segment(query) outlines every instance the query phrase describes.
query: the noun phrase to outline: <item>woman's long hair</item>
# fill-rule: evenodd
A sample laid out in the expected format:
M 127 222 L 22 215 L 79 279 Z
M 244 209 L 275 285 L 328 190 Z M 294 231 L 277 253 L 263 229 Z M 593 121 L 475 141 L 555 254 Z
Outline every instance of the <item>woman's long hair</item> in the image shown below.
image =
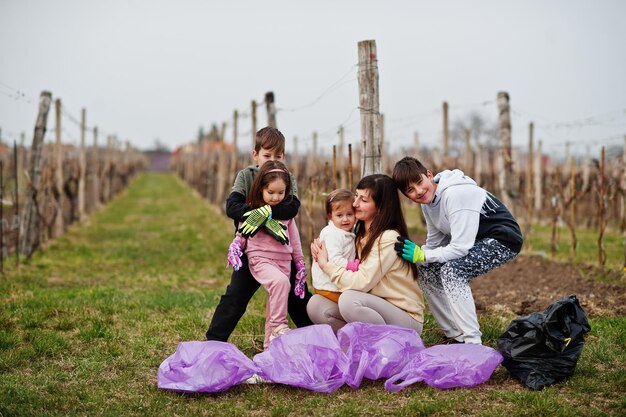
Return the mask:
M 291 198 L 291 182 L 289 172 L 284 164 L 280 161 L 268 160 L 261 167 L 251 187 L 251 190 L 247 199 L 247 203 L 252 209 L 264 206 L 266 204 L 263 198 L 263 191 L 268 184 L 278 178 L 282 179 L 285 183 L 286 187 L 285 192 L 285 197 L 283 201 L 285 201 Z
M 374 174 L 362 178 L 356 186 L 356 190 L 368 190 L 370 197 L 374 202 L 378 212 L 371 223 L 370 228 L 367 234 L 367 241 L 358 257 L 362 260 L 366 259 L 370 252 L 375 241 L 387 230 L 395 230 L 402 236 L 408 237 L 408 228 L 404 218 L 397 187 L 391 177 L 383 174 Z M 356 228 L 356 240 L 358 242 L 365 237 L 365 228 L 362 220 L 358 220 Z M 409 263 L 415 279 L 418 277 L 417 267 L 414 263 Z

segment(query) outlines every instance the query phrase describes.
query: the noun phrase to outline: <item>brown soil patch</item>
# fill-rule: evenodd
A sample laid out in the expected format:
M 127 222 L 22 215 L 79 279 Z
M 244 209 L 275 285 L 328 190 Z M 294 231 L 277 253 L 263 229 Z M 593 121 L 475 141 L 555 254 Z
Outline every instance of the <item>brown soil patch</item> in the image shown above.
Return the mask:
M 603 270 L 598 267 L 554 262 L 538 256 L 521 256 L 491 272 L 474 280 L 471 285 L 478 310 L 486 310 L 498 304 L 519 315 L 524 315 L 542 311 L 561 297 L 574 294 L 589 317 L 600 316 L 626 316 L 626 284 L 596 281 L 597 277 L 604 277 L 613 282 L 620 282 L 621 276 L 620 272 Z

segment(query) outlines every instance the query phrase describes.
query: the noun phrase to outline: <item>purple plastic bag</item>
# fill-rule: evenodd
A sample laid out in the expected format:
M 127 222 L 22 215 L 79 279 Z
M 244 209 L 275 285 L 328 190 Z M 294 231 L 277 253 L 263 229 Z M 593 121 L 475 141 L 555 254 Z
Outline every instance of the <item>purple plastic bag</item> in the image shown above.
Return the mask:
M 158 387 L 164 389 L 185 392 L 217 392 L 226 390 L 233 386 L 243 382 L 259 371 L 255 364 L 236 347 L 230 343 L 215 341 L 191 341 L 178 343 L 176 352 L 161 363 L 158 372 Z
M 270 381 L 320 392 L 331 393 L 335 391 L 345 383 L 349 364 L 347 357 L 341 348 L 330 326 L 326 324 L 322 325 L 314 325 L 292 330 L 273 340 L 266 351 L 255 355 L 253 360 L 260 369 L 260 376 Z
M 486 382 L 503 359 L 499 352 L 487 346 L 471 344 L 455 344 L 451 345 L 438 345 L 425 349 L 417 354 L 404 370 L 393 376 L 385 382 L 385 389 L 393 392 L 397 392 L 410 385 L 422 381 L 435 388 L 443 389 L 474 386 Z M 395 384 L 396 380 L 402 382 Z
M 412 329 L 390 325 L 379 325 L 357 322 L 352 322 L 340 329 L 337 334 L 340 345 L 350 361 L 350 365 L 346 383 L 353 388 L 360 387 L 363 377 L 373 380 L 390 377 L 404 368 L 418 352 L 426 348 L 417 332 Z

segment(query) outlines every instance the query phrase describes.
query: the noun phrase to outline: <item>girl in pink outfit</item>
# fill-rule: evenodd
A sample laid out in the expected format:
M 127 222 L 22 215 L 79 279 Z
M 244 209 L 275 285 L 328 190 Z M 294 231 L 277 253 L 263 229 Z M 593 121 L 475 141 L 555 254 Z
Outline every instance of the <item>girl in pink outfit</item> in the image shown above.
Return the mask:
M 295 261 L 297 270 L 295 291 L 297 296 L 300 287 L 304 288 L 303 284 L 306 280 L 306 269 L 298 230 L 294 219 L 280 222 L 270 217 L 259 231 L 246 239 L 239 232 L 229 247 L 228 263 L 237 269 L 240 264 L 239 258 L 244 250 L 248 258 L 250 270 L 253 276 L 267 291 L 264 349 L 268 347 L 271 340 L 289 331 L 287 316 L 288 297 L 291 286 L 290 282 L 291 260 Z M 255 179 L 248 197 L 247 204 L 253 209 L 265 206 L 274 206 L 291 196 L 291 182 L 288 170 L 281 161 L 267 161 L 263 165 Z

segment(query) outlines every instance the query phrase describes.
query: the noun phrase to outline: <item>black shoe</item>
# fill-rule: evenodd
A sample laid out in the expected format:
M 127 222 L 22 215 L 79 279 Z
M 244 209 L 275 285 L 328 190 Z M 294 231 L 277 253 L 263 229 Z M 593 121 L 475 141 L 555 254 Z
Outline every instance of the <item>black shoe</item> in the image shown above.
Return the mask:
M 460 344 L 464 344 L 464 342 L 462 341 L 460 341 L 453 337 L 448 337 L 444 336 L 441 340 L 435 344 L 438 345 L 443 345 Z

